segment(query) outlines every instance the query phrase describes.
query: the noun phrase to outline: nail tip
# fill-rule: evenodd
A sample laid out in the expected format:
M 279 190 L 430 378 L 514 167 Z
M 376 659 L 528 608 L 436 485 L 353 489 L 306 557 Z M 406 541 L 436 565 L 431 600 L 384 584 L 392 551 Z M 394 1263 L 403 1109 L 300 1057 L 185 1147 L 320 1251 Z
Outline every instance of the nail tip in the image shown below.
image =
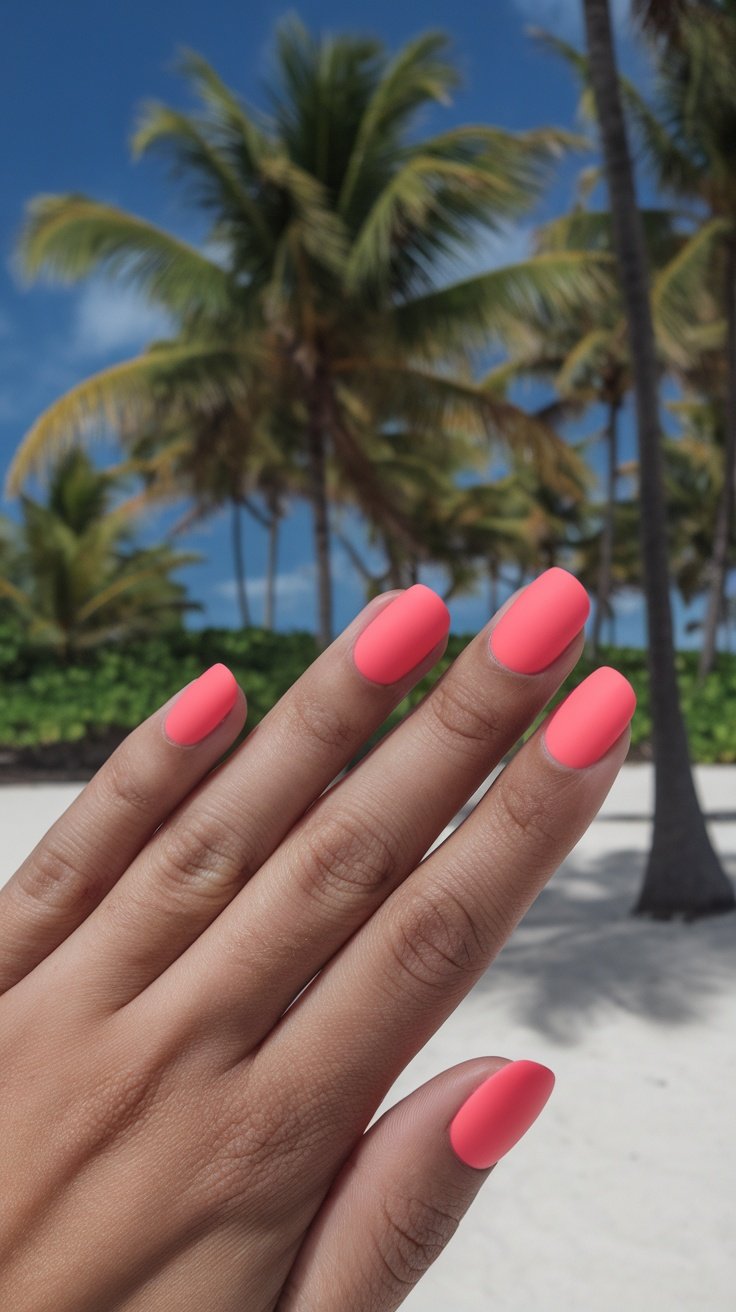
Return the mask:
M 451 620 L 450 613 L 443 599 L 432 589 L 422 583 L 413 585 L 392 599 L 357 637 L 353 650 L 353 660 L 360 674 L 374 682 L 386 687 L 403 678 L 422 662 L 437 645 L 448 636 Z
M 543 733 L 544 746 L 551 757 L 559 764 L 568 768 L 581 769 L 594 765 L 606 755 L 630 724 L 636 707 L 636 696 L 630 681 L 612 666 L 600 666 L 586 677 L 550 715 Z
M 555 1084 L 555 1074 L 546 1066 L 528 1059 L 506 1063 L 479 1085 L 458 1110 L 449 1128 L 450 1143 L 457 1157 L 465 1164 L 477 1169 L 488 1169 L 509 1152 L 531 1127 L 547 1103 Z
M 558 566 L 553 566 L 541 574 L 528 585 L 496 624 L 489 638 L 490 653 L 499 664 L 515 673 L 529 675 L 541 673 L 558 659 L 585 626 L 590 612 L 590 599 L 586 589 L 572 573 Z

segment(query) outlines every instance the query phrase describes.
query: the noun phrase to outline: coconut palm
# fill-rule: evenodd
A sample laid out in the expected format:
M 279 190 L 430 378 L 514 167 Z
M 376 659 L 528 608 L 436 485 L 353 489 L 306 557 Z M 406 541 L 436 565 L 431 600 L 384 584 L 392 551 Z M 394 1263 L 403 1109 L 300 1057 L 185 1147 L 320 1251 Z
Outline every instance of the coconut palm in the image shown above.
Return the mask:
M 596 107 L 609 191 L 615 249 L 623 300 L 626 309 L 636 405 L 639 448 L 642 556 L 648 624 L 648 652 L 653 742 L 656 769 L 653 839 L 637 910 L 659 916 L 682 914 L 692 917 L 734 908 L 734 892 L 712 847 L 694 787 L 675 668 L 658 391 L 658 366 L 649 294 L 649 274 L 643 225 L 638 209 L 607 0 L 584 0 L 589 76 Z
M 698 203 L 705 216 L 697 236 L 700 258 L 699 280 L 692 283 L 693 294 L 706 280 L 717 292 L 721 315 L 726 327 L 724 345 L 728 367 L 725 409 L 725 475 L 714 535 L 707 610 L 699 670 L 701 679 L 712 669 L 715 657 L 718 626 L 723 613 L 734 517 L 736 470 L 736 180 L 733 167 L 733 143 L 736 136 L 736 94 L 733 71 L 736 60 L 736 11 L 712 0 L 699 0 L 674 6 L 668 18 L 658 10 L 644 12 L 649 27 L 660 38 L 654 49 L 657 56 L 657 96 L 654 110 L 630 85 L 626 88 L 629 111 L 661 187 L 678 196 Z
M 625 316 L 619 289 L 613 285 L 609 299 L 599 299 L 575 315 L 556 314 L 552 320 L 543 314 L 524 313 L 506 337 L 511 358 L 491 375 L 509 382 L 524 375 L 551 383 L 570 414 L 576 418 L 591 404 L 604 409 L 602 437 L 605 450 L 604 500 L 600 513 L 601 529 L 596 556 L 599 568 L 592 587 L 597 600 L 590 640 L 592 654 L 598 649 L 604 617 L 609 614 L 614 572 L 614 525 L 619 473 L 618 432 L 620 413 L 632 384 Z M 704 348 L 695 340 L 713 327 L 712 298 L 693 296 L 693 285 L 701 257 L 688 229 L 684 231 L 676 215 L 666 210 L 641 211 L 652 278 L 652 304 L 659 359 L 664 367 L 692 385 L 692 376 L 704 358 Z M 573 249 L 612 252 L 610 214 L 578 207 L 572 212 L 539 228 L 534 243 L 539 251 Z
M 304 495 L 304 477 L 295 460 L 296 434 L 276 412 L 262 389 L 255 382 L 250 390 L 248 406 L 233 400 L 183 421 L 170 422 L 169 413 L 176 415 L 176 404 L 163 406 L 163 418 L 142 429 L 136 427 L 124 441 L 130 455 L 122 468 L 142 478 L 151 502 L 187 499 L 192 504 L 171 531 L 179 535 L 221 507 L 229 506 L 237 602 L 242 626 L 250 626 L 242 519 L 245 511 L 268 532 L 268 567 L 264 627 L 273 628 L 275 577 L 279 526 L 291 495 Z
M 657 96 L 651 105 L 628 79 L 619 80 L 631 127 L 661 189 L 688 205 L 698 219 L 689 250 L 682 250 L 682 269 L 678 275 L 682 304 L 692 316 L 702 295 L 715 297 L 723 324 L 722 347 L 729 363 L 726 405 L 726 477 L 716 520 L 706 616 L 699 671 L 702 680 L 714 664 L 719 619 L 723 611 L 733 519 L 736 476 L 736 181 L 733 168 L 733 141 L 736 134 L 736 92 L 732 73 L 736 59 L 736 12 L 715 0 L 688 0 L 670 4 L 641 0 L 634 6 L 654 40 Z M 553 42 L 585 79 L 585 59 L 560 42 Z
M 199 55 L 188 53 L 181 60 L 200 105 L 189 114 L 159 104 L 145 106 L 133 142 L 136 155 L 155 152 L 169 159 L 210 222 L 203 251 L 137 217 L 80 195 L 40 197 L 31 205 L 18 250 L 26 272 L 75 280 L 100 270 L 135 283 L 175 318 L 178 336 L 79 385 L 48 410 L 26 436 L 10 473 L 11 490 L 69 436 L 96 427 L 149 422 L 157 390 L 167 391 L 176 416 L 205 415 L 225 402 L 248 405 L 249 379 L 268 378 L 276 398 L 288 397 L 300 421 L 302 463 L 312 504 L 319 587 L 319 639 L 323 645 L 331 634 L 327 460 L 331 454 L 359 493 L 364 514 L 410 542 L 409 526 L 389 494 L 377 483 L 361 437 L 397 424 L 418 434 L 461 421 L 484 442 L 489 435 L 529 446 L 547 441 L 549 428 L 488 395 L 454 367 L 474 344 L 486 345 L 510 313 L 541 301 L 577 305 L 597 294 L 608 275 L 607 261 L 576 252 L 548 255 L 450 283 L 442 274 L 458 251 L 466 255 L 485 233 L 526 211 L 540 191 L 552 161 L 575 140 L 555 129 L 513 133 L 486 126 L 456 127 L 428 137 L 416 136 L 416 115 L 430 105 L 446 103 L 459 78 L 443 36 L 434 32 L 411 41 L 391 58 L 380 43 L 350 36 L 316 40 L 293 18 L 278 28 L 276 73 L 266 114 L 249 108 Z
M 145 498 L 140 496 L 121 501 L 116 495 L 117 478 L 108 471 L 97 470 L 84 452 L 72 451 L 59 460 L 52 470 L 46 504 L 24 495 L 21 500 L 22 522 L 13 530 L 11 576 L 0 577 L 0 595 L 24 622 L 30 640 L 53 647 L 65 658 L 83 649 L 138 634 L 161 631 L 180 624 L 183 611 L 197 607 L 186 599 L 184 586 L 170 577 L 173 571 L 200 558 L 192 553 L 176 553 L 166 546 L 147 548 L 136 546 L 133 535 L 134 519 L 146 506 Z

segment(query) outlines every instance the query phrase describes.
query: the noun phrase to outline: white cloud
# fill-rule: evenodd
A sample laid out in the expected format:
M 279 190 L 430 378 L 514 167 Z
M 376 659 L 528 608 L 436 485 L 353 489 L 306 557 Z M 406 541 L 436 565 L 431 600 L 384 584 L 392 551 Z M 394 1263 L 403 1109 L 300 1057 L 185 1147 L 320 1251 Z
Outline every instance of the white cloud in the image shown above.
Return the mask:
M 632 590 L 624 590 L 616 595 L 614 605 L 616 613 L 620 615 L 632 615 L 639 614 L 643 608 L 643 598 L 640 592 Z
M 315 569 L 313 564 L 303 564 L 292 570 L 276 574 L 276 596 L 282 600 L 313 593 L 315 586 Z M 267 576 L 249 577 L 246 583 L 249 599 L 256 600 L 265 596 L 267 584 Z M 237 596 L 237 584 L 235 579 L 228 579 L 215 584 L 216 594 L 231 600 Z
M 226 269 L 231 265 L 232 253 L 229 243 L 219 240 L 210 239 L 204 243 L 203 250 L 203 254 L 209 259 L 221 267 Z
M 513 0 L 514 6 L 529 22 L 549 29 L 557 35 L 567 38 L 582 38 L 584 29 L 582 0 Z M 630 0 L 611 0 L 611 12 L 614 25 L 623 32 L 631 27 L 631 15 Z
M 287 601 L 314 594 L 317 586 L 315 562 L 307 561 L 290 570 L 281 572 L 276 575 L 276 596 L 281 601 Z M 336 551 L 332 556 L 331 567 L 332 583 L 351 582 L 356 578 L 356 571 L 343 552 Z M 247 577 L 246 584 L 249 599 L 254 601 L 265 597 L 267 585 L 267 575 Z M 237 597 L 237 584 L 235 579 L 227 579 L 215 584 L 215 593 L 232 601 Z
M 136 289 L 117 286 L 109 282 L 93 281 L 85 286 L 79 296 L 76 307 L 73 332 L 72 349 L 75 356 L 94 357 L 108 356 L 120 352 L 138 350 L 154 339 L 168 335 L 172 329 L 171 321 L 163 309 L 150 305 Z

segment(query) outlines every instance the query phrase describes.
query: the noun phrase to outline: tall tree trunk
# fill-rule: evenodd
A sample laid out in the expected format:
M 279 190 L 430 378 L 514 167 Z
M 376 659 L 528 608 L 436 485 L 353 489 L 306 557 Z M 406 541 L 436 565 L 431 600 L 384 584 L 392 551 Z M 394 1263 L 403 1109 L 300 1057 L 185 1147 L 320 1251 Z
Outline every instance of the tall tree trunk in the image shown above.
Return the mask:
M 618 460 L 617 424 L 620 402 L 618 398 L 610 398 L 608 405 L 608 413 L 605 436 L 607 461 L 606 480 L 606 500 L 601 540 L 596 606 L 591 636 L 591 653 L 595 656 L 600 646 L 603 625 L 606 615 L 610 614 L 610 602 L 612 587 L 613 546 Z
M 251 619 L 247 594 L 243 537 L 242 526 L 242 512 L 240 502 L 234 497 L 231 502 L 231 534 L 236 586 L 236 593 L 240 615 L 241 625 L 248 628 L 251 624 Z
M 330 537 L 326 479 L 325 440 L 326 433 L 324 400 L 321 392 L 322 382 L 318 376 L 312 388 L 309 404 L 308 429 L 308 448 L 310 491 L 313 513 L 314 540 L 317 569 L 318 599 L 318 623 L 317 640 L 319 649 L 324 650 L 332 641 L 332 586 L 330 556 Z
M 389 567 L 387 574 L 388 585 L 389 589 L 402 589 L 406 586 L 403 563 L 399 548 L 391 534 L 387 532 L 384 536 L 384 545 L 388 559 Z
M 652 845 L 636 911 L 664 918 L 679 914 L 691 917 L 731 909 L 736 905 L 733 890 L 712 847 L 694 787 L 675 668 L 661 443 L 658 407 L 658 372 L 649 298 L 648 268 L 642 221 L 637 205 L 615 60 L 608 0 L 583 0 L 591 76 L 601 134 L 609 192 L 615 250 L 627 319 L 637 413 L 640 477 L 640 534 L 648 626 L 648 661 L 655 772 L 655 803 Z
M 264 616 L 264 628 L 269 631 L 273 631 L 275 620 L 275 586 L 278 551 L 278 539 L 280 523 L 280 516 L 272 512 L 268 527 L 267 568 Z
M 498 562 L 497 558 L 494 554 L 490 554 L 488 558 L 489 605 L 490 609 L 489 611 L 490 617 L 494 615 L 498 609 Z
M 731 237 L 728 242 L 726 256 L 727 386 L 725 421 L 725 440 L 723 482 L 714 531 L 707 605 L 697 679 L 702 682 L 714 667 L 719 625 L 723 616 L 732 532 L 734 504 L 734 484 L 736 477 L 736 237 Z

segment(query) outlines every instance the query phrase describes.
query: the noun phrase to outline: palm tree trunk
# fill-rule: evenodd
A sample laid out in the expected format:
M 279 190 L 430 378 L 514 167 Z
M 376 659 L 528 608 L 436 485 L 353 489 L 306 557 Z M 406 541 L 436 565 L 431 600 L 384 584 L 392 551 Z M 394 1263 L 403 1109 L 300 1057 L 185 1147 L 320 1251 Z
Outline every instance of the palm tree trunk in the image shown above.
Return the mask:
M 620 405 L 618 398 L 611 398 L 609 402 L 605 439 L 607 456 L 606 491 L 606 503 L 601 538 L 601 551 L 598 575 L 596 608 L 591 636 L 591 654 L 595 656 L 600 646 L 603 624 L 606 615 L 610 613 L 610 601 L 612 586 L 613 545 L 618 461 L 618 440 L 617 424 Z
M 264 616 L 264 628 L 269 631 L 273 631 L 275 620 L 275 586 L 278 551 L 278 539 L 280 523 L 280 516 L 272 512 L 268 527 L 267 568 Z
M 498 609 L 498 562 L 497 558 L 494 554 L 490 554 L 488 558 L 489 605 L 489 615 L 493 616 Z
M 246 585 L 244 550 L 240 501 L 234 497 L 231 502 L 231 534 L 236 586 L 236 593 L 240 615 L 241 625 L 248 628 L 251 624 L 251 620 Z
M 658 372 L 649 298 L 648 266 L 641 217 L 637 205 L 613 46 L 608 0 L 583 0 L 590 70 L 602 141 L 609 192 L 616 257 L 627 318 L 637 413 L 640 477 L 640 534 L 648 626 L 648 661 L 655 773 L 655 803 L 652 845 L 636 911 L 664 918 L 680 914 L 689 918 L 734 908 L 734 892 L 712 847 L 695 790 L 675 669 L 662 456 L 658 406 Z
M 697 679 L 702 683 L 714 667 L 716 652 L 718 629 L 723 616 L 729 562 L 734 504 L 734 484 L 736 477 L 736 236 L 728 240 L 726 256 L 727 385 L 723 483 L 714 532 L 707 605 Z
M 322 383 L 318 376 L 312 387 L 309 402 L 308 429 L 307 433 L 310 486 L 310 497 L 312 502 L 315 552 L 317 567 L 318 599 L 318 623 L 317 641 L 319 650 L 324 650 L 332 641 L 332 584 L 330 564 L 330 535 L 326 484 L 324 402 L 321 392 Z

